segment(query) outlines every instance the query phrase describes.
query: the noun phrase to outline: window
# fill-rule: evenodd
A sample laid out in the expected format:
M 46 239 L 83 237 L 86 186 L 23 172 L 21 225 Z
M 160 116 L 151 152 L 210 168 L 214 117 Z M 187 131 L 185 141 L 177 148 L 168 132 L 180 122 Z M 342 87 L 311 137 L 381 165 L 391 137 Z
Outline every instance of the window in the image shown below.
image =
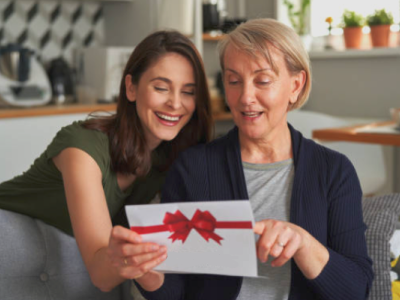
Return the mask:
M 333 34 L 338 34 L 343 31 L 339 28 L 338 28 L 341 22 L 343 11 L 346 9 L 357 12 L 365 17 L 373 13 L 377 9 L 386 9 L 386 11 L 391 12 L 394 18 L 394 23 L 399 24 L 399 0 L 376 0 L 372 1 L 360 0 L 337 0 L 333 1 L 329 0 L 311 0 L 311 18 L 310 22 L 311 34 L 313 36 L 320 36 L 328 34 L 327 24 L 325 22 L 325 18 L 329 16 L 333 18 Z
M 375 0 L 371 1 L 365 0 L 311 0 L 310 27 L 311 35 L 315 37 L 320 36 L 328 35 L 328 27 L 324 20 L 328 17 L 333 17 L 332 30 L 332 34 L 341 34 L 342 30 L 340 26 L 342 19 L 342 15 L 345 9 L 357 12 L 365 17 L 372 13 L 377 9 L 385 9 L 393 15 L 395 24 L 398 24 L 400 20 L 400 0 Z M 276 0 L 278 3 L 278 19 L 286 24 L 290 24 L 287 14 L 287 10 L 282 0 Z M 391 30 L 398 30 L 398 25 L 394 25 Z M 301 0 L 291 0 L 294 3 Z M 365 28 L 367 34 L 369 28 Z

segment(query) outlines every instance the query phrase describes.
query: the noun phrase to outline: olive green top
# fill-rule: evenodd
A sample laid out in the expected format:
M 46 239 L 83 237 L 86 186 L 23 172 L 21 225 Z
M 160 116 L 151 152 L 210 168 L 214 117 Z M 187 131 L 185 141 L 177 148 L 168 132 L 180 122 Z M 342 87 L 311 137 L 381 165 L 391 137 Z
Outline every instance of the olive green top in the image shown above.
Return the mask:
M 82 122 L 76 122 L 62 128 L 41 156 L 35 160 L 29 170 L 20 175 L 0 184 L 0 208 L 27 215 L 41 220 L 48 224 L 56 227 L 72 236 L 73 232 L 68 212 L 62 176 L 54 164 L 52 158 L 56 156 L 63 150 L 70 147 L 77 148 L 86 152 L 94 159 L 100 168 L 102 175 L 102 183 L 111 219 L 115 216 L 123 206 L 126 199 L 131 194 L 130 203 L 148 203 L 158 192 L 164 180 L 164 174 L 152 168 L 146 177 L 137 179 L 124 193 L 118 186 L 116 173 L 111 170 L 111 161 L 108 136 L 101 132 L 81 127 Z

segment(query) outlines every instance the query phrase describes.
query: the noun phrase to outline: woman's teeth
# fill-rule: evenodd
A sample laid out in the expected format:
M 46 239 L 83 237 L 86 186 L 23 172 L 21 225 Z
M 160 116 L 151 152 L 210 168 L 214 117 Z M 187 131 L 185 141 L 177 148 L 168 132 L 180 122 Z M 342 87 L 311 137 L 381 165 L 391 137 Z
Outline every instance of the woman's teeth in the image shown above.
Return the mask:
M 260 113 L 262 112 L 242 112 L 242 114 L 248 117 L 256 117 L 262 114 Z
M 174 122 L 179 121 L 179 117 L 174 117 L 165 115 L 158 113 L 155 114 L 160 118 L 168 121 L 172 121 Z

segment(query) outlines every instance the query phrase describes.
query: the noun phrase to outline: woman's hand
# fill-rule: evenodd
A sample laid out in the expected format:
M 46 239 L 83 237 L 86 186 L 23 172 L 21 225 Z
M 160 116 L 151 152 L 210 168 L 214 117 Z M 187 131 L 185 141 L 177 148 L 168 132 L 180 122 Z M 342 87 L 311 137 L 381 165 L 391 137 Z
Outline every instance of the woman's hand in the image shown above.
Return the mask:
M 140 279 L 140 284 L 147 285 L 145 278 L 148 278 L 154 281 L 154 277 L 160 277 L 163 282 L 163 277 L 159 272 L 153 272 L 147 276 L 146 276 L 152 269 L 162 263 L 167 257 L 167 248 L 154 243 L 143 243 L 140 235 L 126 228 L 119 226 L 115 226 L 112 230 L 108 247 L 107 252 L 113 266 L 117 268 L 120 276 L 127 279 Z M 157 283 L 156 282 L 151 282 L 151 286 Z M 161 283 L 157 288 L 163 284 Z
M 293 258 L 300 269 L 307 278 L 312 279 L 318 276 L 329 259 L 329 253 L 325 247 L 321 244 L 305 230 L 294 224 L 277 220 L 267 219 L 255 223 L 254 232 L 260 235 L 257 245 L 257 256 L 262 262 L 266 262 L 269 255 L 275 258 L 271 263 L 272 266 L 277 267 L 284 265 L 289 260 Z

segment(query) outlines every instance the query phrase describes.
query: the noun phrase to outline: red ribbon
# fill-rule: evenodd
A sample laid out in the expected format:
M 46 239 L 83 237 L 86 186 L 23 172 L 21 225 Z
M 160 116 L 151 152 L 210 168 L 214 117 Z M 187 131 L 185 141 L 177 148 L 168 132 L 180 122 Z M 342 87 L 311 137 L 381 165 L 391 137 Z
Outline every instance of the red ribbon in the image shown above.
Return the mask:
M 234 221 L 230 222 L 222 221 L 217 221 L 213 215 L 208 211 L 203 212 L 197 209 L 191 220 L 190 220 L 178 210 L 174 214 L 167 212 L 165 215 L 163 222 L 164 225 L 145 226 L 134 226 L 130 229 L 140 234 L 148 234 L 168 231 L 172 232 L 172 235 L 168 237 L 174 242 L 176 240 L 181 240 L 183 244 L 193 228 L 206 240 L 212 239 L 221 245 L 220 242 L 223 238 L 213 232 L 216 229 L 252 229 L 252 222 L 248 221 Z

